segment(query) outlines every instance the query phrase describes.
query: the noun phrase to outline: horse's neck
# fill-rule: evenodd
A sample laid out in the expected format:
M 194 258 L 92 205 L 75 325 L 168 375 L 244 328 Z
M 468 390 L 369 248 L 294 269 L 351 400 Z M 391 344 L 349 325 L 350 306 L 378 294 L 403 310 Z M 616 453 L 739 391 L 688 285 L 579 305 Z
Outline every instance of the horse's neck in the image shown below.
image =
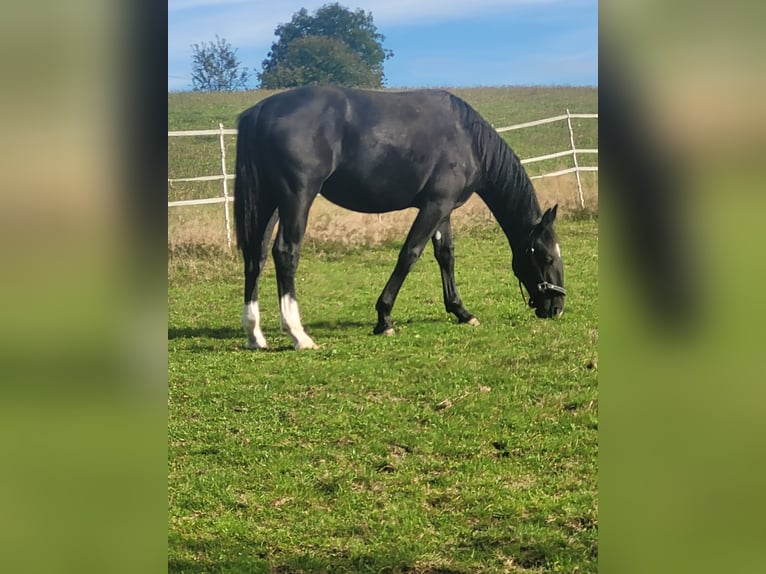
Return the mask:
M 520 173 L 515 177 L 493 182 L 478 193 L 488 206 L 505 234 L 514 253 L 519 249 L 524 249 L 531 230 L 541 216 L 541 211 L 533 187 L 526 173 Z M 519 164 L 515 169 L 523 169 Z

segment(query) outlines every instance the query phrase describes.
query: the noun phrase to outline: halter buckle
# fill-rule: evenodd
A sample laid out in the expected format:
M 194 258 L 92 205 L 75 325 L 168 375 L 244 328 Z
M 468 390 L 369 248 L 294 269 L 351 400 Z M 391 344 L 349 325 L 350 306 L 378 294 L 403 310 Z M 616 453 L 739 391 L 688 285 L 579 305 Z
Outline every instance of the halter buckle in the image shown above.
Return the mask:
M 566 289 L 560 286 L 547 282 L 542 282 L 537 285 L 539 293 L 545 293 L 549 291 L 553 291 L 562 295 L 566 295 Z

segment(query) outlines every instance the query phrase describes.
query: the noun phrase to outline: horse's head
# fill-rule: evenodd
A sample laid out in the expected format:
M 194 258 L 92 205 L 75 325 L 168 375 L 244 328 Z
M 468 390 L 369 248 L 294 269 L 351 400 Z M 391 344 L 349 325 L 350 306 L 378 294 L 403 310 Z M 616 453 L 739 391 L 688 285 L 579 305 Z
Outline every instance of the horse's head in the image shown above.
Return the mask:
M 535 309 L 536 315 L 541 318 L 556 317 L 563 312 L 565 295 L 563 263 L 557 238 L 553 225 L 557 211 L 557 205 L 546 210 L 539 222 L 534 225 L 521 252 L 513 256 L 513 269 L 516 276 L 525 286 L 529 294 L 529 306 Z

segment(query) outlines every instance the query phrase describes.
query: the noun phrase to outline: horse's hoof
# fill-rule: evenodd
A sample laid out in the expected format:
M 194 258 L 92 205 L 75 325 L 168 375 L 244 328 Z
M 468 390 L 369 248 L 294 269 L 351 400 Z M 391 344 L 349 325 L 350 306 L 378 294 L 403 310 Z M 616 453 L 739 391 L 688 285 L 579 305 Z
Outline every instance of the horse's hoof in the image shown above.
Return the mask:
M 246 348 L 250 350 L 265 349 L 269 347 L 265 340 L 261 341 L 255 340 L 251 340 L 249 339 L 246 344 Z
M 392 336 L 395 334 L 395 330 L 391 327 L 389 327 L 382 332 L 382 335 L 387 336 Z
M 479 326 L 480 324 L 479 320 L 475 317 L 473 317 L 466 322 L 468 325 L 475 326 Z
M 296 350 L 313 349 L 318 349 L 318 345 L 315 344 L 311 338 L 307 337 L 306 339 L 296 342 L 294 346 Z

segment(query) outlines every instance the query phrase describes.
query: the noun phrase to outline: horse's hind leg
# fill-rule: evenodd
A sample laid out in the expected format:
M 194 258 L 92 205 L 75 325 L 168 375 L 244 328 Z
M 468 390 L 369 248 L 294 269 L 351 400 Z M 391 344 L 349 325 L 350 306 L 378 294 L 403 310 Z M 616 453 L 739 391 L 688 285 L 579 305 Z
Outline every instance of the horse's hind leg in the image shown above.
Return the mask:
M 247 348 L 252 349 L 267 348 L 267 343 L 260 327 L 260 316 L 258 298 L 258 280 L 264 266 L 268 251 L 268 247 L 277 218 L 277 214 L 274 207 L 267 209 L 262 205 L 258 212 L 255 228 L 255 238 L 262 238 L 243 248 L 243 253 L 245 273 L 244 302 L 242 317 L 242 323 L 247 335 Z
M 280 208 L 280 223 L 272 251 L 276 270 L 282 329 L 287 332 L 293 341 L 295 349 L 313 349 L 318 347 L 302 327 L 295 289 L 295 276 L 299 262 L 300 248 L 305 231 L 309 209 L 313 200 L 314 196 L 302 196 L 298 193 L 293 201 L 286 201 Z
M 459 295 L 456 285 L 454 270 L 454 245 L 449 217 L 437 229 L 432 238 L 435 257 L 440 267 L 445 307 L 448 313 L 453 313 L 460 323 L 466 323 L 478 326 L 479 322 L 475 316 L 466 310 Z

